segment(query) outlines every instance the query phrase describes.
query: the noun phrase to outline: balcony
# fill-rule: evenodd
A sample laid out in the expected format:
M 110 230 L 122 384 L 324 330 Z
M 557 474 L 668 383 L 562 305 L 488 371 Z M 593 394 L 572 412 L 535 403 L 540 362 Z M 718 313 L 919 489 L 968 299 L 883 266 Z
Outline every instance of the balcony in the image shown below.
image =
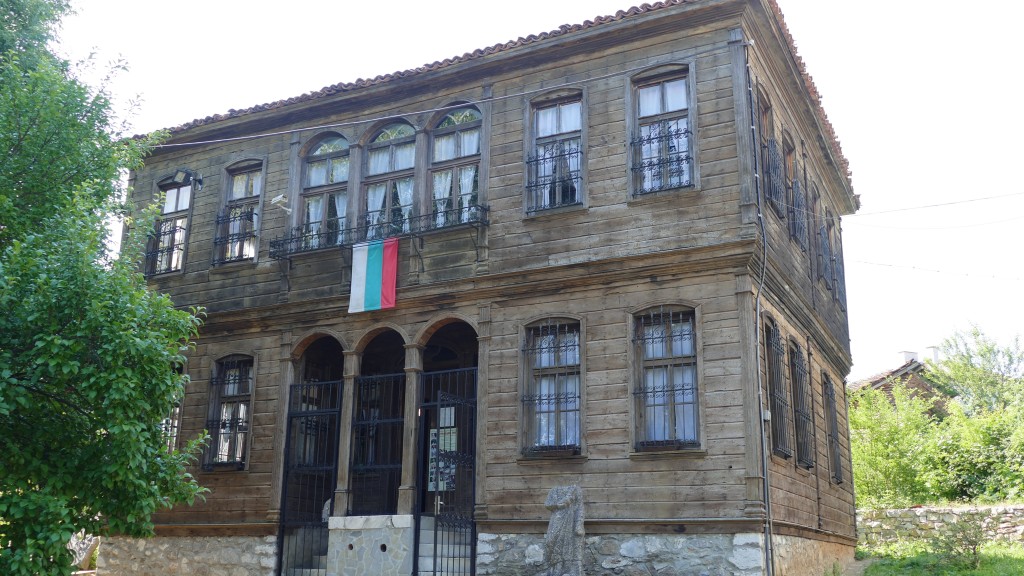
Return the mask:
M 462 228 L 479 228 L 488 225 L 487 214 L 489 208 L 474 204 L 465 206 L 433 211 L 433 213 L 416 216 L 403 217 L 396 210 L 389 219 L 386 214 L 376 213 L 364 216 L 361 223 L 354 227 L 344 227 L 345 219 L 341 218 L 328 221 L 310 222 L 294 228 L 286 235 L 270 241 L 270 258 L 285 259 L 297 254 L 355 244 L 363 241 L 417 236 Z

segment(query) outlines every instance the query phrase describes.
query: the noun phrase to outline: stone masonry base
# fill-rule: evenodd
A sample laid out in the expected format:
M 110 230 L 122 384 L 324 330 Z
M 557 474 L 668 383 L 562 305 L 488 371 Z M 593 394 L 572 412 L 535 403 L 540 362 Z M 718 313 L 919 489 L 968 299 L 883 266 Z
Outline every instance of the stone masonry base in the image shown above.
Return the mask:
M 276 557 L 276 536 L 252 537 L 158 537 L 147 539 L 137 539 L 121 537 L 104 537 L 101 542 L 97 566 L 99 576 L 274 576 Z

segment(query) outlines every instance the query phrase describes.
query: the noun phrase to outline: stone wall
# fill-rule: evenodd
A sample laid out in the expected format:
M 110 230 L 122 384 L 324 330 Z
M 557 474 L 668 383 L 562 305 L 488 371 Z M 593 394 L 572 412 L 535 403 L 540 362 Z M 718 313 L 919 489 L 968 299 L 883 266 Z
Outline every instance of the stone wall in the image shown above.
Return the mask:
M 875 510 L 858 511 L 857 522 L 860 543 L 870 545 L 910 538 L 930 539 L 944 533 L 946 526 L 968 515 L 978 513 L 991 517 L 989 537 L 1024 541 L 1024 504 L 1014 506 L 986 506 L 966 508 L 940 507 L 924 507 L 907 509 Z
M 276 536 L 253 537 L 158 537 L 139 539 L 120 537 L 104 537 L 101 543 L 97 567 L 99 576 L 274 576 L 276 560 Z
M 330 531 L 327 560 L 327 574 L 334 576 L 362 576 L 366 575 L 399 576 L 411 574 L 413 565 L 414 530 L 413 515 L 383 515 L 369 516 L 331 517 L 328 522 Z
M 642 535 L 616 534 L 587 536 L 585 541 L 584 558 L 584 572 L 589 576 L 634 576 L 654 574 L 699 574 L 709 576 L 757 576 L 762 573 L 763 557 L 761 546 L 762 539 L 760 534 L 713 535 Z M 535 576 L 543 565 L 543 535 L 535 535 L 479 533 L 477 549 L 477 575 L 482 576 L 492 575 L 511 576 Z

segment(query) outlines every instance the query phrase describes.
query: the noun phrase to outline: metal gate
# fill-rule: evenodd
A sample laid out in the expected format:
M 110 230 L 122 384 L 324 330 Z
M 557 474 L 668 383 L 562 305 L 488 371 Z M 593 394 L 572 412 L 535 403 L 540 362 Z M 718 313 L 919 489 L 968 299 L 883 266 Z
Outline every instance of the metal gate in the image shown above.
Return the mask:
M 420 502 L 417 508 L 416 574 L 440 576 L 471 575 L 475 573 L 476 526 L 473 517 L 475 495 L 476 367 L 425 373 L 422 379 L 422 402 L 420 412 Z
M 333 514 L 333 497 L 336 484 L 342 381 L 295 384 L 290 387 L 289 410 L 287 427 L 279 549 L 278 575 L 287 574 L 294 570 L 325 570 L 328 539 L 328 518 Z

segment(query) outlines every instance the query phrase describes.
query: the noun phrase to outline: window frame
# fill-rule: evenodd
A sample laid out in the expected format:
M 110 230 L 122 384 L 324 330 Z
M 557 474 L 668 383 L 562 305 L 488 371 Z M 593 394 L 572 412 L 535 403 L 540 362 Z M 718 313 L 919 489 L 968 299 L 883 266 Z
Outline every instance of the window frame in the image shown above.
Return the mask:
M 815 466 L 814 416 L 813 401 L 810 384 L 810 377 L 807 357 L 796 339 L 790 338 L 788 348 L 788 363 L 789 375 L 792 385 L 794 426 L 796 445 L 796 465 L 809 470 Z
M 317 135 L 312 141 L 308 152 L 302 159 L 301 184 L 299 198 L 299 213 L 297 218 L 300 222 L 297 231 L 302 251 L 314 250 L 339 246 L 346 242 L 346 231 L 350 226 L 348 205 L 349 201 L 349 182 L 352 174 L 351 155 L 352 145 L 346 137 L 336 131 Z M 311 184 L 311 165 L 324 162 L 324 183 Z M 319 201 L 321 213 L 319 221 L 310 220 L 310 203 L 315 199 Z M 343 142 L 344 149 L 317 153 L 322 147 L 339 140 Z M 341 166 L 344 159 L 344 179 L 337 179 L 336 167 Z M 343 198 L 340 205 L 336 199 L 339 195 Z M 334 210 L 334 217 L 329 216 L 332 206 Z M 339 215 L 339 208 L 344 209 L 344 214 Z
M 215 255 L 213 265 L 221 265 L 242 262 L 256 262 L 259 250 L 259 216 L 262 199 L 266 189 L 265 161 L 261 159 L 246 159 L 231 164 L 224 172 L 225 183 L 222 202 L 222 209 L 216 218 L 216 230 L 214 238 Z M 253 190 L 252 194 L 244 193 L 240 198 L 233 198 L 235 179 L 240 176 L 246 176 L 246 182 L 253 184 L 244 186 L 246 192 Z
M 698 310 L 694 307 L 681 305 L 650 306 L 630 315 L 631 352 L 633 368 L 633 448 L 637 453 L 666 451 L 675 452 L 698 452 L 704 450 L 703 417 L 702 411 L 703 395 L 701 384 L 702 377 L 701 346 Z M 648 370 L 669 367 L 691 368 L 692 386 L 691 399 L 658 405 L 649 404 L 650 394 L 646 385 Z M 690 354 L 686 354 L 684 348 L 677 354 L 670 353 L 648 358 L 648 350 L 654 340 L 646 335 L 645 327 L 657 325 L 665 326 L 663 319 L 668 316 L 668 327 L 685 322 L 689 325 Z M 668 405 L 668 419 L 672 420 L 672 438 L 650 438 L 648 409 Z M 692 430 L 692 438 L 679 438 L 678 429 L 680 425 L 675 418 L 685 417 L 687 404 L 691 412 L 691 422 L 683 427 Z M 684 406 L 682 416 L 678 411 L 680 406 Z M 665 393 L 669 392 L 666 386 Z
M 522 454 L 527 457 L 546 458 L 579 456 L 583 453 L 584 421 L 583 413 L 584 397 L 584 325 L 580 319 L 569 317 L 549 317 L 526 325 L 523 330 L 521 356 L 522 370 L 520 398 L 521 414 Z M 550 443 L 540 442 L 543 427 L 537 414 L 554 414 L 554 423 L 546 427 L 553 428 L 554 441 Z M 540 391 L 543 386 L 541 378 L 554 378 L 554 392 L 546 394 Z M 575 377 L 575 395 L 571 392 L 567 383 L 559 384 L 559 377 Z M 551 355 L 552 363 L 538 366 L 538 354 Z M 538 338 L 554 338 L 554 346 L 535 344 Z M 538 412 L 537 407 L 542 403 L 553 404 L 552 410 Z M 570 361 L 575 353 L 575 362 L 558 362 L 567 356 Z M 561 339 L 571 334 L 575 336 L 575 344 L 571 338 Z M 574 427 L 575 439 L 570 437 Z
M 772 453 L 786 459 L 792 458 L 793 454 L 789 422 L 790 409 L 789 402 L 790 395 L 786 375 L 786 350 L 780 327 L 774 318 L 767 316 L 764 322 L 764 346 L 765 368 L 771 424 Z
M 160 214 L 157 218 L 147 244 L 145 270 L 146 276 L 155 276 L 173 273 L 183 273 L 185 269 L 190 221 L 195 189 L 191 180 L 186 183 L 175 183 L 170 175 L 158 181 L 157 199 L 161 202 Z M 174 197 L 173 210 L 167 210 L 171 191 L 175 192 Z M 183 190 L 185 202 L 182 206 Z M 159 265 L 166 258 L 166 264 Z
M 362 229 L 367 240 L 380 239 L 402 235 L 410 232 L 416 212 L 417 194 L 416 170 L 417 160 L 417 138 L 418 132 L 413 125 L 403 120 L 395 120 L 375 130 L 369 141 L 365 146 L 365 168 L 362 184 L 362 201 L 365 208 Z M 388 166 L 386 171 L 375 172 L 371 170 L 375 151 L 388 149 Z M 412 148 L 412 160 L 409 165 L 396 167 L 396 151 L 411 144 Z M 375 186 L 383 186 L 383 197 L 380 209 L 370 210 L 370 189 Z M 407 181 L 409 188 L 409 204 L 402 204 L 399 182 Z M 407 128 L 412 134 L 404 134 L 391 138 L 381 139 L 389 129 Z M 401 218 L 395 218 L 397 210 L 401 214 Z M 393 202 L 397 195 L 399 204 Z M 379 219 L 373 217 L 375 213 L 379 215 Z
M 527 140 L 525 148 L 525 186 L 524 213 L 534 215 L 569 209 L 578 209 L 586 206 L 587 160 L 587 147 L 588 119 L 586 94 L 582 89 L 552 93 L 530 101 L 527 107 Z M 576 104 L 579 109 L 578 128 L 561 130 L 562 108 Z M 542 135 L 538 124 L 542 112 L 555 109 L 555 132 Z M 564 159 L 564 171 L 568 171 L 569 177 L 559 177 L 558 173 Z M 573 140 L 579 142 L 574 150 L 571 146 Z M 542 197 L 546 197 L 547 203 L 539 202 Z M 571 145 L 567 150 L 564 146 L 567 141 Z M 545 166 L 550 167 L 550 174 L 541 174 L 548 171 Z M 558 149 L 550 149 L 551 145 Z M 569 188 L 564 188 L 568 182 Z
M 838 402 L 836 396 L 835 387 L 830 376 L 825 370 L 821 372 L 824 409 L 826 420 L 830 475 L 831 481 L 836 484 L 842 484 L 844 480 L 842 457 L 842 448 L 838 420 Z
M 438 229 L 476 221 L 480 216 L 481 163 L 483 144 L 483 112 L 474 106 L 466 104 L 451 109 L 437 121 L 430 135 L 430 166 L 428 179 L 429 185 L 430 219 L 427 226 Z M 454 156 L 440 160 L 436 158 L 439 149 L 438 140 L 454 134 Z M 475 130 L 477 135 L 476 153 L 466 154 L 463 149 L 464 142 L 461 136 Z M 438 197 L 438 176 L 445 172 L 450 172 L 449 182 L 450 192 L 444 197 Z M 472 184 L 473 188 L 468 194 L 463 192 L 464 182 L 461 171 L 475 167 Z M 477 118 L 462 123 L 455 117 L 458 113 L 470 111 L 476 114 Z M 448 126 L 442 126 L 450 119 L 454 122 Z
M 244 470 L 248 465 L 252 430 L 252 411 L 256 382 L 256 359 L 254 355 L 238 354 L 231 354 L 222 357 L 215 362 L 209 381 L 207 429 L 210 437 L 203 463 L 203 470 L 209 471 L 220 469 Z M 233 404 L 239 410 L 232 410 L 232 418 L 224 419 L 224 408 L 226 404 Z M 237 378 L 233 378 L 228 374 L 237 368 L 240 372 Z M 222 442 L 222 437 L 225 432 L 230 435 L 225 446 Z M 244 391 L 238 387 L 243 382 L 248 386 Z M 227 391 L 235 393 L 225 392 L 231 384 L 236 388 Z M 229 420 L 234 420 L 233 427 Z
M 631 79 L 627 101 L 628 111 L 627 115 L 629 140 L 629 183 L 630 195 L 633 199 L 698 187 L 698 178 L 695 129 L 696 114 L 692 114 L 696 90 L 692 63 L 677 63 L 642 72 Z M 671 163 L 672 151 L 658 152 L 658 160 L 653 163 L 644 160 L 644 145 L 665 138 L 664 136 L 643 136 L 643 128 L 654 123 L 677 121 L 683 119 L 687 125 L 681 129 L 686 148 L 684 156 L 686 179 L 677 183 L 670 183 L 649 188 L 644 185 L 648 168 L 654 168 L 662 164 Z M 682 81 L 685 88 L 685 108 L 664 111 L 666 97 L 663 90 L 667 83 Z M 663 110 L 655 114 L 641 115 L 641 90 L 656 85 L 662 87 L 659 100 Z

